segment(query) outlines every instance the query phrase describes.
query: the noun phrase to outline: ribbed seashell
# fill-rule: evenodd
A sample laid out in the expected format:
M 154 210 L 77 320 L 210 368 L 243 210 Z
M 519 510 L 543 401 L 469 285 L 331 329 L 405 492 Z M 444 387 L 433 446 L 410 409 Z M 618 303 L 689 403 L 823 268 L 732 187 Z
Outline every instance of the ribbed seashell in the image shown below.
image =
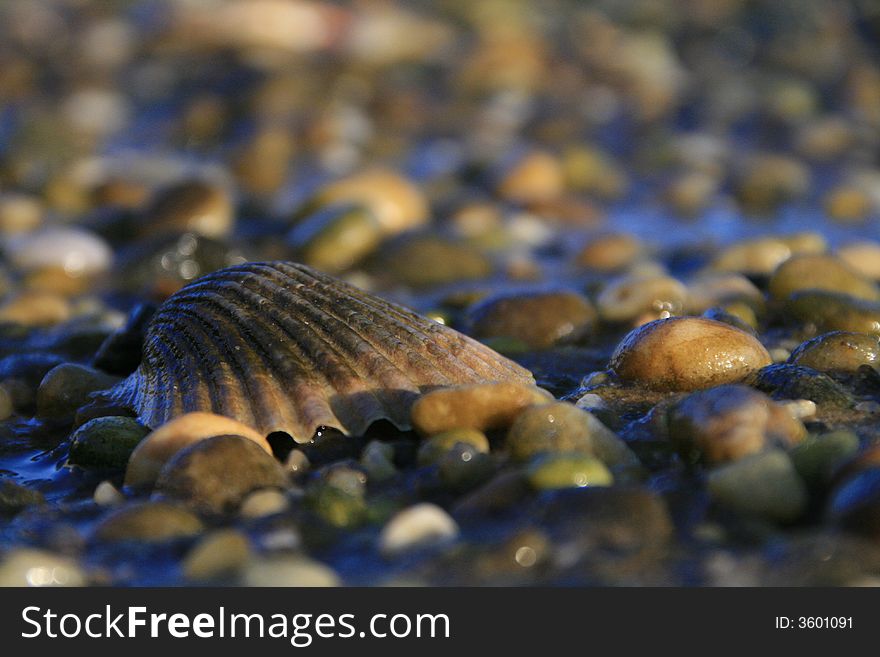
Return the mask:
M 445 326 L 302 265 L 287 262 L 248 263 L 217 271 L 184 287 L 159 308 L 146 331 L 143 359 L 137 371 L 109 393 L 111 402 L 133 408 L 142 422 L 153 428 L 185 412 L 206 411 L 231 417 L 264 433 L 285 432 L 301 442 L 308 442 L 319 427 L 332 427 L 349 434 L 360 434 L 374 421 L 385 418 L 401 429 L 409 428 L 410 407 L 420 393 L 440 386 L 495 381 L 535 382 L 529 372 L 485 346 Z

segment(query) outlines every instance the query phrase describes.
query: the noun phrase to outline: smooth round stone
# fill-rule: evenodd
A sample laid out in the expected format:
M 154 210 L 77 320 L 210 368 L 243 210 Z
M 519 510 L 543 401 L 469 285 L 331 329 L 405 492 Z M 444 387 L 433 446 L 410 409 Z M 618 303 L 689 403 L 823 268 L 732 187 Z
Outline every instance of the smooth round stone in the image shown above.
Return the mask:
M 763 293 L 746 277 L 737 273 L 706 272 L 688 281 L 686 310 L 692 314 L 702 313 L 713 307 L 728 306 L 732 304 L 742 304 L 751 309 L 753 317 L 755 310 L 762 310 L 765 304 Z
M 535 151 L 526 154 L 508 166 L 500 177 L 496 190 L 501 199 L 515 203 L 537 203 L 549 201 L 560 197 L 565 189 L 565 173 L 561 163 L 554 155 L 540 151 Z
M 818 405 L 824 405 L 851 408 L 855 400 L 848 390 L 827 375 L 806 367 L 782 363 L 762 368 L 750 382 L 750 385 L 779 399 L 799 400 L 806 399 L 814 402 Z
M 791 257 L 791 249 L 778 238 L 760 238 L 733 244 L 716 257 L 712 264 L 713 269 L 728 272 L 736 272 L 757 275 L 770 274 L 782 263 Z
M 827 508 L 827 515 L 830 520 L 849 530 L 876 540 L 880 537 L 880 468 L 875 467 L 866 469 L 843 481 L 833 492 Z
M 859 274 L 874 281 L 880 281 L 880 242 L 868 240 L 863 240 L 844 245 L 837 250 L 837 256 Z
M 795 256 L 784 262 L 775 270 L 768 283 L 768 289 L 771 296 L 779 301 L 787 299 L 794 293 L 809 290 L 819 290 L 842 293 L 856 298 L 874 301 L 880 300 L 880 289 L 871 281 L 866 279 L 837 257 L 826 255 L 817 254 Z
M 846 294 L 826 291 L 809 290 L 795 293 L 784 303 L 784 310 L 787 316 L 809 327 L 813 327 L 821 332 L 842 331 L 880 335 L 880 303 L 855 298 Z
M 339 274 L 349 269 L 375 250 L 383 238 L 382 227 L 368 209 L 349 205 L 333 205 L 321 209 L 298 224 L 287 236 L 287 241 L 294 249 L 299 262 L 331 274 Z
M 826 486 L 830 483 L 835 472 L 845 463 L 857 454 L 859 447 L 859 440 L 856 434 L 849 431 L 836 431 L 824 434 L 808 436 L 805 440 L 791 450 L 790 456 L 798 472 L 808 485 L 815 488 L 821 488 Z
M 828 216 L 840 223 L 851 223 L 864 222 L 872 210 L 874 200 L 862 189 L 853 185 L 843 184 L 832 189 L 823 197 L 823 205 Z
M 53 326 L 65 322 L 73 316 L 73 309 L 69 301 L 63 296 L 52 292 L 40 291 L 25 291 L 6 300 L 0 307 L 0 323 L 8 323 L 31 327 L 40 327 Z
M 124 495 L 109 481 L 102 481 L 95 489 L 93 496 L 93 500 L 97 506 L 107 507 L 116 506 L 126 501 Z
M 221 187 L 201 180 L 188 180 L 174 185 L 159 192 L 145 213 L 141 230 L 142 235 L 189 232 L 212 238 L 222 238 L 230 233 L 234 224 L 234 210 L 232 200 L 228 192 Z
M 676 176 L 663 191 L 663 198 L 679 216 L 686 218 L 696 218 L 709 207 L 718 192 L 721 182 L 717 175 L 702 171 L 687 171 Z
M 3 479 L 0 483 L 0 517 L 11 517 L 28 508 L 41 505 L 45 503 L 45 497 L 39 491 L 31 489 L 21 485 L 10 479 Z
M 484 483 L 497 472 L 496 462 L 487 454 L 479 452 L 474 446 L 461 443 L 457 443 L 440 457 L 437 462 L 439 479 L 443 484 L 457 492 L 464 492 Z
M 392 477 L 397 473 L 397 469 L 394 464 L 394 445 L 377 440 L 373 440 L 366 445 L 361 455 L 359 463 L 365 470 L 370 479 L 376 481 L 383 481 Z
M 14 396 L 11 387 L 0 383 L 0 421 L 6 420 L 13 415 L 15 411 Z
M 267 489 L 257 490 L 245 496 L 241 503 L 239 512 L 242 517 L 249 518 L 259 518 L 277 514 L 286 511 L 290 506 L 290 502 L 285 494 L 280 490 L 269 488 Z
M 578 488 L 600 486 L 609 486 L 613 484 L 613 476 L 604 463 L 597 459 L 589 456 L 562 453 L 560 454 L 543 454 L 534 459 L 527 468 L 527 478 L 531 486 L 538 490 L 549 490 L 574 487 Z
M 655 319 L 677 315 L 683 311 L 687 298 L 687 288 L 677 279 L 668 276 L 636 274 L 624 277 L 611 282 L 604 288 L 597 298 L 596 303 L 600 318 L 607 322 L 629 322 L 646 318 Z
M 617 347 L 611 358 L 610 367 L 623 382 L 636 383 L 655 390 L 667 391 L 691 391 L 739 381 L 752 372 L 772 362 L 768 352 L 755 337 L 721 322 L 697 317 L 677 317 L 653 321 L 630 332 Z
M 4 244 L 4 252 L 12 266 L 23 273 L 50 268 L 60 268 L 70 275 L 77 276 L 91 276 L 105 272 L 111 267 L 113 260 L 112 250 L 102 238 L 82 228 L 70 227 L 51 227 L 11 238 Z
M 480 251 L 465 243 L 434 236 L 425 235 L 403 239 L 390 244 L 375 260 L 371 266 L 379 274 L 390 276 L 394 281 L 416 288 L 424 288 L 461 281 L 484 279 L 492 273 L 492 263 Z
M 132 418 L 111 416 L 92 419 L 81 426 L 70 436 L 70 449 L 69 462 L 85 467 L 122 469 L 126 466 L 132 452 L 141 440 L 149 433 L 149 429 L 145 427 Z
M 489 453 L 490 447 L 488 439 L 484 432 L 474 429 L 454 429 L 431 436 L 420 445 L 417 455 L 417 461 L 419 465 L 424 466 L 436 463 L 448 452 L 457 445 L 462 444 L 473 448 L 476 453 Z
M 818 336 L 802 344 L 792 352 L 789 363 L 805 366 L 823 372 L 853 372 L 863 365 L 877 366 L 880 359 L 880 338 L 876 335 L 840 331 L 836 331 Z
M 237 509 L 246 495 L 258 489 L 274 487 L 283 488 L 287 485 L 287 474 L 274 457 L 253 441 L 244 437 L 232 435 L 224 435 L 210 438 L 192 444 L 176 453 L 163 467 L 156 481 L 155 493 L 162 497 L 186 503 L 202 511 L 219 514 Z
M 387 558 L 393 558 L 415 550 L 439 547 L 450 543 L 458 537 L 459 531 L 457 524 L 442 508 L 430 503 L 420 503 L 402 510 L 392 517 L 383 528 L 378 539 L 378 548 L 381 554 Z
M 164 502 L 151 501 L 131 503 L 115 510 L 103 518 L 93 531 L 93 539 L 105 542 L 127 541 L 164 542 L 182 538 L 189 538 L 202 533 L 204 527 L 200 519 L 190 511 L 175 504 Z
M 269 556 L 252 560 L 246 564 L 240 576 L 240 581 L 243 586 L 254 587 L 334 587 L 342 585 L 338 575 L 329 567 L 317 561 L 301 556 Z
M 202 537 L 187 554 L 181 565 L 182 574 L 189 580 L 201 581 L 227 577 L 241 570 L 251 556 L 250 544 L 246 536 L 237 530 L 233 529 L 220 529 L 209 533 Z
M 7 552 L 0 564 L 0 587 L 61 587 L 65 586 L 80 587 L 88 585 L 86 573 L 71 559 L 44 550 L 32 548 L 16 548 Z
M 639 460 L 625 442 L 604 425 L 592 414 L 568 402 L 555 402 L 531 406 L 519 414 L 507 434 L 507 448 L 514 459 L 524 461 L 543 453 L 578 453 L 594 456 L 611 468 L 633 469 L 640 467 Z
M 479 339 L 496 338 L 509 338 L 517 340 L 532 348 L 539 349 L 548 348 L 556 344 L 577 341 L 590 333 L 595 325 L 597 317 L 596 310 L 587 298 L 575 292 L 560 291 L 556 292 L 537 292 L 493 297 L 479 303 L 469 310 L 467 320 L 469 334 Z
M 719 504 L 745 515 L 754 515 L 782 522 L 790 522 L 799 518 L 806 510 L 808 499 L 806 487 L 788 455 L 780 450 L 769 450 L 764 452 L 750 455 L 712 470 L 708 477 L 708 489 L 711 495 Z
M 473 429 L 481 431 L 507 428 L 521 411 L 528 406 L 553 401 L 553 396 L 548 392 L 534 386 L 512 383 L 487 383 L 452 387 L 432 391 L 420 397 L 413 405 L 411 412 L 412 425 L 421 435 L 428 436 L 455 429 Z
M 41 382 L 36 395 L 37 415 L 49 419 L 61 419 L 72 417 L 79 408 L 88 402 L 92 393 L 110 388 L 118 382 L 118 378 L 88 367 L 71 363 L 64 363 L 50 370 Z
M 422 226 L 429 222 L 429 206 L 424 194 L 413 182 L 397 172 L 379 168 L 374 168 L 347 177 L 322 187 L 306 205 L 308 213 L 328 204 L 353 204 L 367 206 L 378 221 L 384 235 L 390 236 Z
M 627 267 L 644 255 L 646 248 L 644 244 L 634 236 L 623 233 L 615 233 L 597 237 L 584 246 L 576 256 L 575 261 L 578 265 L 594 271 L 607 272 L 618 271 Z
M 253 429 L 233 419 L 209 413 L 193 412 L 178 417 L 156 429 L 141 441 L 130 457 L 125 478 L 125 485 L 136 487 L 152 485 L 166 462 L 180 450 L 199 441 L 218 435 L 233 435 L 244 436 L 262 448 L 267 454 L 272 455 L 272 450 L 266 438 Z
M 38 228 L 43 220 L 44 209 L 38 198 L 24 194 L 12 193 L 0 194 L 0 236 L 5 237 L 19 235 L 30 232 Z
M 693 393 L 674 405 L 668 416 L 668 432 L 671 440 L 687 461 L 701 460 L 710 463 L 733 461 L 763 450 L 769 445 L 791 446 L 801 441 L 807 435 L 803 424 L 791 416 L 784 407 L 772 401 L 767 395 L 742 385 L 725 385 L 719 387 Z

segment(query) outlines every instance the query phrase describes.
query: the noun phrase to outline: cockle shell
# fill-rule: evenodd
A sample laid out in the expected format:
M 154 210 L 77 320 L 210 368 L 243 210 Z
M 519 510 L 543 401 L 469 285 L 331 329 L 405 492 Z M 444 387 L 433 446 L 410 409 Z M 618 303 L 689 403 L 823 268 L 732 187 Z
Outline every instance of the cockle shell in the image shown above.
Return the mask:
M 424 391 L 447 385 L 496 381 L 535 383 L 530 373 L 487 347 L 443 325 L 307 267 L 290 262 L 247 263 L 214 272 L 184 287 L 159 308 L 146 331 L 143 358 L 138 370 L 109 393 L 110 401 L 134 409 L 142 423 L 154 428 L 185 412 L 204 411 L 231 417 L 264 433 L 286 432 L 300 442 L 310 441 L 318 427 L 332 427 L 349 434 L 361 434 L 372 422 L 385 418 L 401 429 L 409 429 L 411 404 Z

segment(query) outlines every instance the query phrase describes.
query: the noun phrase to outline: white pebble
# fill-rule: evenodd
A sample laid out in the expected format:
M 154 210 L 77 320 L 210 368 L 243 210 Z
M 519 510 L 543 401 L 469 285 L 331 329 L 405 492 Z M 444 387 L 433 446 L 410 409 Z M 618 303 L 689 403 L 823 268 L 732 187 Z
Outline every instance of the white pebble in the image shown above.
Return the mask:
M 338 576 L 333 570 L 321 563 L 301 556 L 287 556 L 264 558 L 252 561 L 246 566 L 242 575 L 242 582 L 245 586 L 256 587 L 334 587 L 340 585 L 340 580 Z
M 817 407 L 816 403 L 808 399 L 800 399 L 794 400 L 779 402 L 789 413 L 794 419 L 803 419 L 813 417 L 816 415 Z
M 13 237 L 5 242 L 4 249 L 9 260 L 15 268 L 25 273 L 51 267 L 63 269 L 69 276 L 91 275 L 103 272 L 110 268 L 113 259 L 112 250 L 102 238 L 86 230 L 72 227 L 53 227 L 22 235 Z
M 263 517 L 283 512 L 289 507 L 289 502 L 285 495 L 280 491 L 275 489 L 264 489 L 255 491 L 247 496 L 243 501 L 240 508 L 240 516 L 248 518 L 254 518 Z
M 106 507 L 118 505 L 125 500 L 124 496 L 110 481 L 102 481 L 96 488 L 93 495 L 93 500 L 97 505 Z
M 441 508 L 431 503 L 421 503 L 403 510 L 391 518 L 380 533 L 378 546 L 380 553 L 387 557 L 395 556 L 415 549 L 438 546 L 452 541 L 459 535 L 459 528 L 453 519 Z
M 0 565 L 0 587 L 36 587 L 83 586 L 87 583 L 85 575 L 75 562 L 65 557 L 43 550 L 27 548 L 20 548 L 9 552 Z

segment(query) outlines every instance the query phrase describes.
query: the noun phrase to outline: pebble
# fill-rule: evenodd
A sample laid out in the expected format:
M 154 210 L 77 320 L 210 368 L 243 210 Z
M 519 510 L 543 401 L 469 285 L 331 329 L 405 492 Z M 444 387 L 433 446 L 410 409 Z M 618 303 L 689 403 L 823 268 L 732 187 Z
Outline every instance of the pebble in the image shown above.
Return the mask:
M 127 504 L 112 511 L 102 519 L 94 529 L 92 535 L 95 540 L 106 542 L 129 541 L 156 542 L 164 542 L 182 538 L 190 538 L 202 533 L 204 526 L 197 516 L 188 510 L 178 505 L 160 501 L 141 501 Z
M 719 271 L 756 275 L 769 275 L 780 265 L 792 256 L 792 250 L 784 241 L 775 237 L 762 237 L 738 242 L 728 247 L 717 256 L 712 263 L 712 268 Z
M 508 431 L 506 443 L 513 458 L 520 461 L 525 461 L 541 453 L 579 453 L 594 456 L 611 468 L 632 472 L 640 468 L 639 460 L 626 443 L 603 424 L 592 414 L 568 402 L 555 402 L 531 406 L 520 413 Z
M 244 436 L 258 445 L 268 454 L 272 455 L 272 449 L 265 437 L 246 425 L 226 417 L 207 413 L 196 412 L 185 414 L 176 418 L 156 429 L 141 441 L 130 457 L 125 478 L 125 485 L 135 487 L 147 487 L 153 484 L 165 463 L 180 450 L 199 441 L 218 435 L 233 435 Z
M 539 455 L 528 464 L 526 476 L 531 486 L 538 490 L 550 490 L 574 487 L 578 488 L 600 486 L 611 486 L 614 480 L 613 475 L 602 461 L 590 456 L 562 453 L 549 454 L 545 453 Z
M 830 484 L 834 475 L 841 466 L 857 454 L 859 447 L 859 440 L 854 432 L 842 430 L 816 435 L 810 435 L 802 442 L 791 450 L 790 456 L 799 474 L 811 488 L 825 488 Z
M 456 445 L 461 444 L 472 447 L 478 453 L 488 453 L 490 448 L 488 439 L 484 432 L 474 429 L 455 429 L 432 435 L 420 445 L 417 454 L 417 463 L 421 466 L 433 465 L 437 462 Z
M 794 200 L 807 192 L 810 186 L 810 173 L 805 165 L 792 157 L 774 153 L 758 154 L 748 162 L 735 187 L 736 198 L 746 212 L 762 215 L 773 212 L 783 203 Z
M 767 450 L 715 468 L 709 474 L 707 484 L 711 496 L 721 505 L 739 513 L 758 516 L 781 522 L 791 522 L 797 520 L 806 510 L 808 499 L 806 487 L 788 455 L 780 450 Z
M 852 395 L 842 386 L 827 375 L 803 366 L 784 363 L 771 365 L 759 370 L 750 382 L 754 387 L 770 394 L 776 399 L 810 400 L 819 405 L 825 404 L 843 408 L 852 408 L 854 401 Z
M 44 208 L 37 197 L 19 193 L 5 193 L 0 195 L 0 237 L 6 238 L 32 232 L 40 226 L 43 220 Z
M 606 322 L 632 322 L 636 320 L 641 324 L 652 320 L 682 314 L 688 295 L 687 288 L 678 280 L 669 276 L 645 275 L 635 274 L 609 282 L 598 296 L 596 302 L 600 318 Z
M 340 586 L 342 582 L 337 574 L 329 567 L 317 561 L 301 556 L 267 556 L 250 560 L 244 567 L 240 576 L 241 585 L 251 587 L 332 587 Z
M 75 430 L 69 439 L 70 443 L 69 462 L 87 468 L 101 468 L 124 469 L 132 452 L 141 440 L 149 433 L 149 429 L 145 427 L 132 418 L 127 417 L 109 416 L 90 420 Z
M 863 240 L 844 245 L 837 250 L 837 256 L 844 262 L 863 277 L 876 281 L 880 281 L 880 242 L 867 240 Z
M 366 471 L 369 479 L 376 481 L 383 481 L 389 479 L 398 473 L 394 463 L 394 445 L 377 440 L 372 440 L 365 447 L 361 455 L 359 463 Z
M 412 425 L 421 435 L 428 436 L 455 429 L 472 429 L 483 431 L 508 428 L 520 412 L 528 406 L 553 401 L 553 397 L 549 392 L 536 387 L 513 383 L 488 383 L 459 386 L 432 391 L 420 397 L 413 405 L 411 412 Z
M 63 296 L 52 292 L 42 291 L 26 291 L 5 300 L 0 307 L 0 323 L 11 323 L 29 327 L 43 327 L 61 324 L 69 320 L 73 314 L 73 309 L 69 301 Z
M 668 415 L 668 429 L 671 440 L 687 462 L 700 460 L 713 464 L 734 461 L 763 450 L 772 444 L 788 448 L 804 439 L 806 431 L 802 423 L 791 416 L 785 408 L 771 400 L 767 395 L 742 385 L 726 385 L 690 394 L 671 408 Z
M 478 250 L 465 243 L 434 236 L 419 236 L 399 240 L 386 247 L 371 266 L 379 274 L 390 276 L 394 281 L 416 288 L 424 288 L 462 281 L 484 279 L 492 273 L 492 263 Z
M 48 372 L 38 386 L 36 398 L 37 415 L 45 419 L 61 420 L 72 417 L 80 407 L 88 402 L 92 393 L 108 389 L 117 383 L 119 379 L 95 369 L 72 363 L 63 363 Z
M 756 311 L 764 310 L 764 294 L 745 276 L 738 273 L 731 273 L 708 271 L 688 280 L 686 310 L 692 314 L 702 313 L 713 307 L 725 306 L 729 312 L 732 304 L 742 304 L 751 310 L 753 318 Z
M 189 580 L 196 581 L 203 581 L 229 577 L 240 571 L 252 556 L 249 542 L 246 536 L 236 529 L 217 529 L 204 535 L 191 549 L 186 555 L 181 565 L 182 574 Z
M 258 489 L 275 487 L 284 488 L 288 482 L 286 472 L 270 453 L 249 438 L 233 435 L 222 435 L 205 439 L 191 444 L 177 452 L 163 467 L 156 481 L 155 492 L 159 497 L 183 502 L 207 513 L 220 514 L 236 510 L 246 495 Z
M 239 513 L 243 518 L 259 518 L 277 514 L 286 511 L 290 506 L 290 502 L 286 495 L 280 490 L 269 488 L 254 491 L 246 495 L 243 499 L 240 506 Z
M 510 164 L 501 174 L 496 189 L 499 196 L 506 201 L 522 204 L 537 203 L 551 201 L 561 196 L 565 189 L 565 173 L 559 158 L 549 153 L 538 150 L 526 154 Z
M 9 263 L 17 270 L 24 273 L 50 268 L 61 269 L 71 276 L 94 276 L 108 271 L 113 264 L 113 254 L 109 245 L 101 238 L 93 233 L 82 228 L 72 227 L 48 227 L 34 232 L 12 237 L 4 243 L 4 252 Z
M 619 271 L 628 267 L 645 255 L 646 247 L 642 242 L 632 235 L 623 233 L 612 233 L 594 238 L 581 249 L 575 258 L 576 264 L 591 270 L 605 273 Z
M 567 186 L 574 190 L 585 192 L 600 199 L 613 200 L 620 198 L 625 194 L 629 186 L 625 170 L 615 164 L 610 155 L 597 148 L 581 145 L 570 147 L 564 152 L 562 160 Z
M 304 219 L 291 230 L 286 239 L 293 249 L 297 261 L 333 275 L 343 273 L 362 260 L 378 247 L 383 237 L 381 226 L 368 209 L 349 205 L 328 205 Z
M 383 234 L 389 236 L 423 226 L 429 222 L 429 206 L 424 194 L 412 181 L 394 171 L 376 168 L 367 170 L 339 180 L 322 187 L 306 205 L 303 212 L 309 213 L 328 204 L 357 204 L 368 207 L 381 227 Z
M 411 551 L 448 545 L 458 537 L 459 529 L 452 517 L 440 507 L 429 503 L 420 503 L 402 510 L 392 517 L 382 529 L 378 539 L 378 550 L 385 558 L 394 558 Z
M 871 281 L 863 277 L 835 256 L 817 254 L 795 256 L 785 261 L 774 271 L 768 283 L 768 291 L 773 298 L 782 301 L 787 299 L 794 293 L 809 290 L 818 290 L 843 293 L 856 298 L 874 301 L 880 300 L 880 289 Z
M 548 348 L 558 344 L 575 342 L 589 335 L 596 324 L 597 312 L 587 298 L 575 292 L 560 291 L 556 292 L 537 292 L 521 294 L 511 294 L 489 297 L 468 310 L 466 321 L 468 334 L 480 339 L 499 338 L 508 338 L 516 340 L 531 348 L 538 349 Z
M 623 382 L 639 384 L 655 390 L 691 391 L 739 381 L 752 372 L 771 363 L 770 355 L 756 338 L 726 324 L 709 319 L 692 317 L 677 317 L 653 321 L 630 332 L 617 347 L 611 358 L 610 367 Z
M 855 298 L 847 294 L 825 291 L 809 290 L 793 294 L 784 305 L 784 313 L 792 319 L 821 332 L 842 331 L 880 335 L 880 303 Z
M 42 493 L 38 491 L 19 484 L 9 479 L 3 479 L 0 483 L 0 517 L 11 517 L 30 507 L 43 505 L 46 500 Z
M 62 586 L 81 587 L 88 585 L 87 576 L 74 560 L 48 551 L 32 548 L 16 548 L 7 552 L 0 564 L 0 587 L 58 587 Z
M 232 200 L 229 194 L 223 187 L 201 180 L 186 180 L 161 190 L 144 213 L 140 230 L 141 235 L 156 235 L 168 233 L 193 233 L 211 238 L 221 238 L 227 236 L 233 229 L 235 217 Z
M 824 197 L 822 202 L 826 213 L 834 220 L 841 223 L 857 223 L 866 220 L 873 209 L 872 199 L 865 191 L 856 186 L 849 184 L 844 184 L 831 189 Z
M 821 372 L 854 372 L 863 365 L 878 366 L 880 359 L 880 338 L 876 335 L 839 331 L 834 331 L 816 337 L 800 345 L 792 354 L 788 362 L 792 364 L 806 366 Z
M 8 386 L 4 384 L 0 384 L 0 421 L 8 420 L 15 412 L 14 395 L 11 390 L 12 386 Z
M 119 491 L 113 483 L 105 480 L 98 484 L 93 494 L 93 500 L 98 506 L 107 507 L 116 506 L 123 503 L 125 499 L 124 495 Z

